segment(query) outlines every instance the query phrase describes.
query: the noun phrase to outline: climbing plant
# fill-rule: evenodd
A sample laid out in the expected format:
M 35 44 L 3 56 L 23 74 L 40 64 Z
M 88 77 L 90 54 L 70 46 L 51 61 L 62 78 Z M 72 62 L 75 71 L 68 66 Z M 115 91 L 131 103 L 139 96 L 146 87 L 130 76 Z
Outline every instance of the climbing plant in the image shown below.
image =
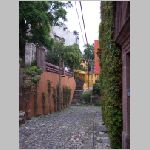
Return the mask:
M 46 99 L 45 94 L 46 93 L 42 92 L 42 104 L 43 114 L 45 114 L 45 103 Z
M 57 109 L 57 93 L 55 88 L 53 88 L 53 96 L 52 94 L 54 101 L 54 110 L 56 113 Z
M 64 86 L 63 89 L 63 102 L 65 107 L 67 107 L 70 101 L 71 94 L 71 90 L 68 86 Z
M 122 88 L 121 90 L 122 85 L 121 80 L 122 82 L 121 76 L 122 78 L 121 70 L 122 66 L 121 57 L 121 51 L 116 45 L 112 37 L 113 29 L 113 2 L 109 1 L 102 1 L 101 4 L 101 23 L 99 27 L 99 39 L 101 47 L 101 52 L 99 55 L 101 62 L 101 72 L 100 79 L 99 88 L 101 92 L 102 108 L 103 115 L 103 119 L 109 131 L 109 134 L 111 142 L 111 147 L 115 149 L 117 148 L 121 148 L 121 144 L 122 122 L 122 100 L 121 102 L 122 97 L 121 92 L 122 94 Z
M 24 72 L 25 76 L 31 79 L 31 83 L 29 84 L 37 84 L 38 83 L 40 79 L 39 75 L 41 75 L 42 71 L 42 69 L 37 66 L 26 66 L 28 67 L 24 68 Z
M 50 114 L 51 112 L 51 81 L 49 80 L 47 81 L 48 87 L 48 97 L 49 109 Z

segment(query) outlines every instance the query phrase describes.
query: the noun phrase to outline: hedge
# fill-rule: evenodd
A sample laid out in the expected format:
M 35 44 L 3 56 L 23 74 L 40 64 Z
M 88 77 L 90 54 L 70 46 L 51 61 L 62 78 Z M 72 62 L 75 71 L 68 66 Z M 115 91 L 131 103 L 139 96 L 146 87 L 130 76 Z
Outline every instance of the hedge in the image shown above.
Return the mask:
M 121 139 L 122 129 L 122 94 L 121 96 L 122 91 L 121 86 L 122 88 L 122 82 L 121 84 L 122 78 L 122 73 L 121 50 L 118 48 L 113 40 L 112 36 L 113 30 L 113 3 L 115 2 L 107 1 L 102 1 L 101 4 L 101 22 L 99 28 L 99 39 L 101 47 L 101 51 L 99 56 L 101 61 L 101 74 L 99 79 L 100 81 L 100 86 L 102 105 L 103 119 L 108 129 L 111 143 L 111 148 L 115 149 L 120 148 L 121 148 L 121 143 L 122 143 Z

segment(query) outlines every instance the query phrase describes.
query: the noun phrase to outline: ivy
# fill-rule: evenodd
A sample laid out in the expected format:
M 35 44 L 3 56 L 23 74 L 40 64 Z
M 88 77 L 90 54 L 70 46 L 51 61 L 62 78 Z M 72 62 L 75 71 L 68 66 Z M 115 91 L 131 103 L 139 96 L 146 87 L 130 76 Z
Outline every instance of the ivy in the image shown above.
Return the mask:
M 121 80 L 122 82 L 122 76 L 121 71 L 122 73 L 121 67 L 122 69 L 121 55 L 121 51 L 116 45 L 113 39 L 112 40 L 113 26 L 113 2 L 107 1 L 102 1 L 101 4 L 101 23 L 99 27 L 99 39 L 101 47 L 101 52 L 99 56 L 101 61 L 101 74 L 99 80 L 99 86 L 102 103 L 102 113 L 103 119 L 108 129 L 111 142 L 111 146 L 113 149 L 120 148 L 121 148 L 121 143 L 122 143 L 121 139 L 122 129 L 122 100 L 121 102 L 122 96 L 122 85 Z
M 63 104 L 66 108 L 67 107 L 70 101 L 71 95 L 71 90 L 68 86 L 64 86 L 63 89 Z

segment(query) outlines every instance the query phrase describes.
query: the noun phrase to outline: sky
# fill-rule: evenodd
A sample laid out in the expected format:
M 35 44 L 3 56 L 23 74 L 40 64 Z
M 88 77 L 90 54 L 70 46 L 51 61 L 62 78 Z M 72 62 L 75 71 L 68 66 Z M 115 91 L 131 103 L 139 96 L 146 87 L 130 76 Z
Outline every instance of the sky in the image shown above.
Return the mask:
M 86 30 L 87 39 L 89 44 L 93 44 L 94 42 L 94 40 L 98 40 L 99 32 L 100 14 L 100 1 L 81 1 L 82 5 L 82 11 L 85 23 L 85 32 Z M 79 1 L 76 1 L 76 5 L 75 6 L 75 1 L 72 1 L 73 7 L 69 8 L 66 9 L 67 13 L 67 20 L 69 21 L 65 22 L 65 23 L 70 31 L 74 31 L 75 30 L 79 32 L 79 46 L 81 51 L 83 52 L 84 50 L 83 46 L 86 44 L 84 28 L 82 20 L 81 8 L 80 7 Z M 82 27 L 82 32 L 81 31 L 79 23 L 79 21 L 80 19 L 81 29 Z M 77 12 L 76 11 L 76 7 L 79 15 L 79 19 L 78 18 Z M 83 32 L 83 37 L 82 39 L 82 34 Z M 84 42 L 83 43 L 83 38 L 84 38 Z

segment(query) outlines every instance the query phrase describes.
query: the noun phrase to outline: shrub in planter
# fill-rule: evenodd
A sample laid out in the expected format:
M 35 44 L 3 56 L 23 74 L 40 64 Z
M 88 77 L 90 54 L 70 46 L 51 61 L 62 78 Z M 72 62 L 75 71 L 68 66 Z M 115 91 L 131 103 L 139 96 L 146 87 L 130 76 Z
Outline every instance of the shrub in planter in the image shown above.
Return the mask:
M 83 93 L 82 93 L 81 97 L 83 101 L 84 99 L 85 103 L 89 104 L 91 100 L 91 92 L 87 91 Z
M 95 103 L 94 105 L 97 106 L 101 106 L 101 102 L 99 98 Z
M 94 83 L 93 86 L 93 94 L 96 94 L 100 96 L 100 85 L 99 81 L 96 81 L 95 85 Z
M 71 90 L 68 86 L 64 86 L 63 89 L 63 103 L 64 107 L 67 107 L 70 101 L 71 94 Z
M 39 82 L 40 78 L 40 74 L 42 73 L 42 69 L 37 66 L 28 66 L 28 67 L 24 69 L 25 79 L 25 80 L 29 79 L 30 81 L 30 86 L 33 84 L 37 84 Z
M 42 73 L 42 69 L 37 66 L 30 66 L 24 69 L 26 70 L 24 71 L 25 73 L 26 74 L 30 76 L 39 75 Z

